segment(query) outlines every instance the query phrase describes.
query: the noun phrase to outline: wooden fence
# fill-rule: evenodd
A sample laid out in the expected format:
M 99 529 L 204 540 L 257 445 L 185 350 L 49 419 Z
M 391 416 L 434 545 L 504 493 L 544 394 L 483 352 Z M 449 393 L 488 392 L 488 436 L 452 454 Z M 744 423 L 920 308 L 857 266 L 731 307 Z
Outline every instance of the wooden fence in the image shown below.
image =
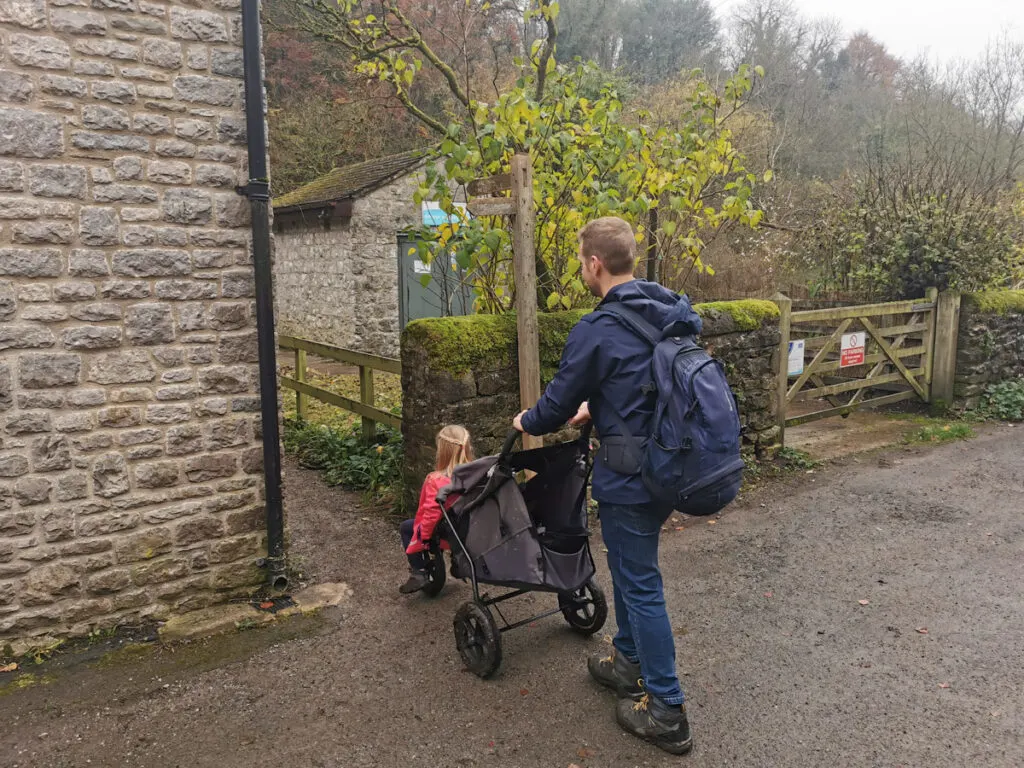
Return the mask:
M 347 410 L 361 417 L 363 437 L 368 441 L 374 439 L 377 422 L 397 428 L 401 428 L 401 417 L 376 407 L 373 376 L 374 370 L 401 375 L 401 360 L 372 355 L 299 338 L 281 335 L 279 339 L 279 349 L 295 352 L 295 378 L 280 376 L 280 385 L 296 392 L 297 415 L 301 418 L 306 418 L 307 408 L 307 398 L 311 397 L 327 404 Z M 360 382 L 360 400 L 354 400 L 307 383 L 307 353 L 353 366 L 358 367 Z

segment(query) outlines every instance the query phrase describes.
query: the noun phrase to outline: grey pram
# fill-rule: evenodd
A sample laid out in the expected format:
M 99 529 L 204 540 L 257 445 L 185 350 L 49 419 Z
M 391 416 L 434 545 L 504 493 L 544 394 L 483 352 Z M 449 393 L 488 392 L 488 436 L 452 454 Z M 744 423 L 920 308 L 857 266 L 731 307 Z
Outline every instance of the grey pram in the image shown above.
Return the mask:
M 452 546 L 452 575 L 472 581 L 474 599 L 460 606 L 453 622 L 457 646 L 466 667 L 481 677 L 491 677 L 501 665 L 501 633 L 560 612 L 573 629 L 588 636 L 602 629 L 608 612 L 605 596 L 593 579 L 595 568 L 589 545 L 586 502 L 586 491 L 591 469 L 588 429 L 579 440 L 527 451 L 512 452 L 519 433 L 511 431 L 499 455 L 480 459 L 455 469 L 451 483 L 437 497 L 444 511 L 444 535 Z M 557 593 L 559 607 L 510 625 L 496 604 L 534 590 Z M 480 584 L 511 588 L 494 598 L 480 593 Z M 520 472 L 536 473 L 530 480 L 520 483 L 515 479 Z M 503 627 L 496 626 L 491 608 L 501 617 Z M 448 507 L 447 500 L 457 494 L 458 498 Z

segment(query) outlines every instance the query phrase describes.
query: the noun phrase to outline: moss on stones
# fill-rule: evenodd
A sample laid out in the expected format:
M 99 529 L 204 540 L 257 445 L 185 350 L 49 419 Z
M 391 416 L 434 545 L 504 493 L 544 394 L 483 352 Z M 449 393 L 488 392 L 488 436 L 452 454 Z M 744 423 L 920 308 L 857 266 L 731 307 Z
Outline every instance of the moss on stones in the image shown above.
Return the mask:
M 404 333 L 403 344 L 413 346 L 426 352 L 431 369 L 457 376 L 472 370 L 493 370 L 512 365 L 516 355 L 516 319 L 514 314 L 423 319 L 410 322 Z M 705 333 L 711 335 L 760 329 L 765 321 L 779 317 L 779 308 L 770 301 L 749 299 L 731 302 L 718 302 L 695 305 L 695 309 L 706 322 Z M 548 382 L 557 370 L 569 332 L 589 310 L 538 314 L 540 359 L 542 380 Z
M 426 351 L 431 367 L 456 376 L 472 369 L 482 370 L 499 368 L 513 363 L 516 355 L 516 318 L 514 314 L 424 319 L 411 322 L 406 328 L 404 341 Z M 569 331 L 585 315 L 585 311 L 538 314 L 540 359 L 543 377 L 549 379 L 557 369 Z
M 760 328 L 765 320 L 779 317 L 780 311 L 777 305 L 767 300 L 746 299 L 734 301 L 705 303 L 695 305 L 694 308 L 703 319 L 717 318 L 723 315 L 731 319 L 737 331 L 751 331 Z
M 1003 290 L 999 291 L 989 291 L 970 294 L 966 294 L 963 299 L 965 304 L 981 313 L 1004 315 L 1012 313 L 1024 314 L 1024 291 L 1018 290 Z

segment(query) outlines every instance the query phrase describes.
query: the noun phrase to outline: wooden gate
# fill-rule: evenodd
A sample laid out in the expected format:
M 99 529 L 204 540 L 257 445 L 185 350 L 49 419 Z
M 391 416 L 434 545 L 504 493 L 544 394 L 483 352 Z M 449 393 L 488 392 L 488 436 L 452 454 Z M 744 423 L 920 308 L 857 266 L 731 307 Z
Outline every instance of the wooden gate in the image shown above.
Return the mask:
M 951 397 L 960 296 L 929 289 L 923 298 L 898 302 L 793 311 L 790 299 L 779 296 L 780 316 L 779 424 L 784 442 L 785 428 L 832 416 L 847 416 L 856 409 L 875 407 L 915 399 L 928 403 L 941 400 L 948 403 Z

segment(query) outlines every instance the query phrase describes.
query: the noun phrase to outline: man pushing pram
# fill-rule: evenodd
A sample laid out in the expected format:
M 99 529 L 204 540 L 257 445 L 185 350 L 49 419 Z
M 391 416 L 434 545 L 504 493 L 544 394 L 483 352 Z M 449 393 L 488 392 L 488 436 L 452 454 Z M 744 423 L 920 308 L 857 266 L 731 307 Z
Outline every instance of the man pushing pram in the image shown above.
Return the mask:
M 578 425 L 592 421 L 602 442 L 593 470 L 592 496 L 596 501 L 614 589 L 614 607 L 618 629 L 610 656 L 588 660 L 588 670 L 595 681 L 619 693 L 616 717 L 623 729 L 677 755 L 688 752 L 693 744 L 682 690 L 675 670 L 675 650 L 658 563 L 659 533 L 674 508 L 693 514 L 713 514 L 735 497 L 741 478 L 738 416 L 720 366 L 692 341 L 701 331 L 701 321 L 687 299 L 654 283 L 633 279 L 636 241 L 631 226 L 621 218 L 605 217 L 590 223 L 579 232 L 581 275 L 591 292 L 602 300 L 596 311 L 583 317 L 569 334 L 558 372 L 536 405 L 515 417 L 513 427 L 532 436 L 554 432 L 567 422 Z M 663 432 L 654 435 L 656 424 L 664 424 Z

